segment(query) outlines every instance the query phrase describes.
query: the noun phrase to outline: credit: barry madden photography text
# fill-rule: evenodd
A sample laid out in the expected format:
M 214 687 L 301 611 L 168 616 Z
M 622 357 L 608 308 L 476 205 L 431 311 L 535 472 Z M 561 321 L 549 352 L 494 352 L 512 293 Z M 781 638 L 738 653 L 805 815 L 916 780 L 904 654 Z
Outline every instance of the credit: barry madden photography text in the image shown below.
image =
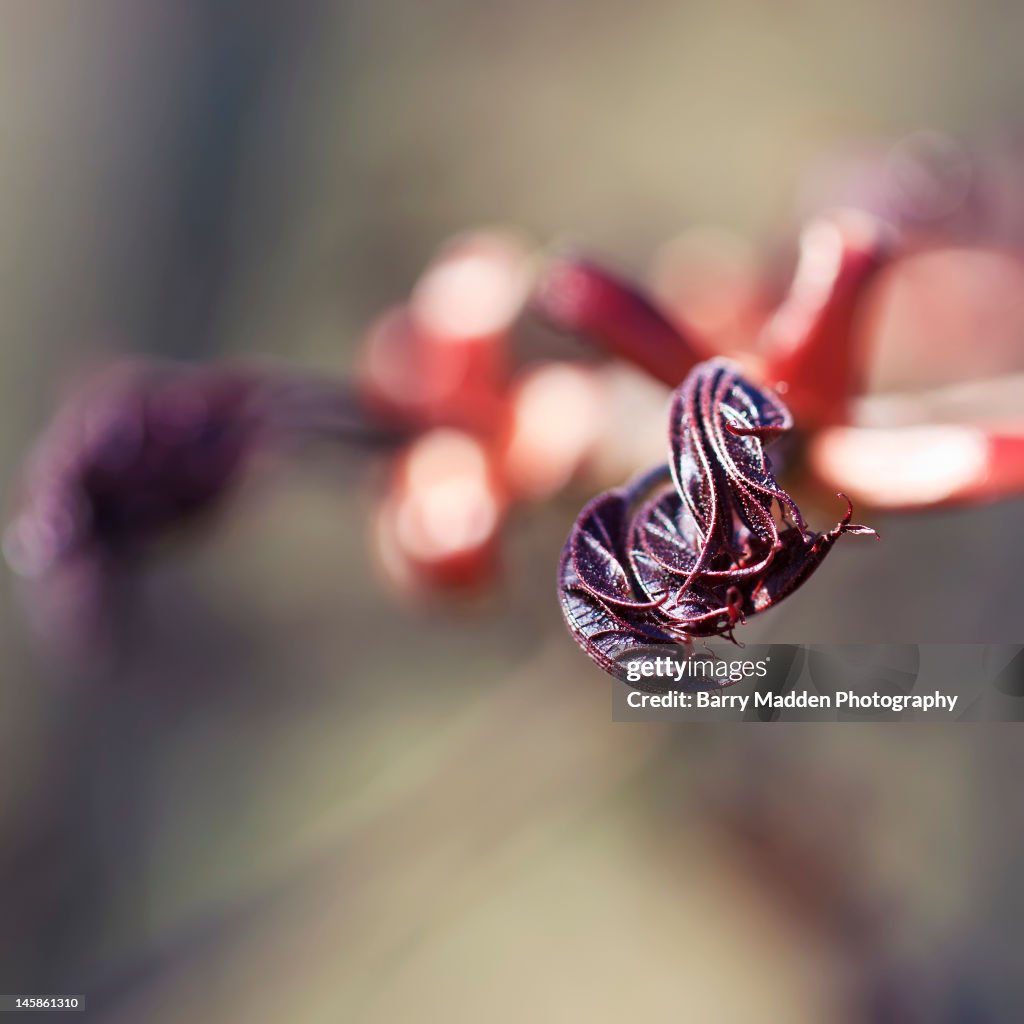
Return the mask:
M 876 692 L 861 694 L 848 690 L 829 695 L 814 693 L 805 690 L 782 694 L 767 692 L 744 694 L 713 692 L 688 693 L 677 691 L 660 694 L 651 694 L 634 691 L 628 695 L 627 702 L 630 708 L 738 709 L 744 712 L 750 706 L 757 708 L 813 708 L 817 709 L 844 708 L 862 710 L 884 710 L 898 713 L 904 710 L 947 710 L 953 713 L 959 697 L 935 691 L 929 694 L 886 694 Z

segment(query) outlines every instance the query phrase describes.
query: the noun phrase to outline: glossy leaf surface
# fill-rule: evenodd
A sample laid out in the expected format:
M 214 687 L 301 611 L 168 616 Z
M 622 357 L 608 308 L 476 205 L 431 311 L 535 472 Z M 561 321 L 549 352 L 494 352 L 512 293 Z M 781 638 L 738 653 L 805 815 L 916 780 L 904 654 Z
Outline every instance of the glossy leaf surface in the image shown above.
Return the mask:
M 654 643 L 688 643 L 696 637 L 732 636 L 736 625 L 780 601 L 806 582 L 843 533 L 874 534 L 869 528 L 851 524 L 852 506 L 833 529 L 821 535 L 810 530 L 792 498 L 775 479 L 765 445 L 793 425 L 788 410 L 777 395 L 750 382 L 728 360 L 714 359 L 696 366 L 673 395 L 669 425 L 670 464 L 623 487 L 598 496 L 583 509 L 567 540 L 560 567 L 561 608 L 572 635 L 588 655 L 607 672 L 623 678 L 622 659 Z

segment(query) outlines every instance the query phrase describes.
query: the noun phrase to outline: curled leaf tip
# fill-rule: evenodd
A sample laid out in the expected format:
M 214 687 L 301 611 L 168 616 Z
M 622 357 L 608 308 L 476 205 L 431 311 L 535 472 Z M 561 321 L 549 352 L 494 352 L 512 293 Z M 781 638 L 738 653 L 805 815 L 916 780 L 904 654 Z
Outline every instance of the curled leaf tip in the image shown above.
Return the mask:
M 669 421 L 670 462 L 625 486 L 597 496 L 581 512 L 564 547 L 559 576 L 562 610 L 571 634 L 584 651 L 605 671 L 624 679 L 621 660 L 652 644 L 687 643 L 698 637 L 723 637 L 735 643 L 734 628 L 791 594 L 811 576 L 841 534 L 874 535 L 872 528 L 852 523 L 853 507 L 848 497 L 845 517 L 830 531 L 820 535 L 809 528 L 792 497 L 777 483 L 765 446 L 793 425 L 789 411 L 775 392 L 753 385 L 733 362 L 719 358 L 698 364 L 674 392 Z

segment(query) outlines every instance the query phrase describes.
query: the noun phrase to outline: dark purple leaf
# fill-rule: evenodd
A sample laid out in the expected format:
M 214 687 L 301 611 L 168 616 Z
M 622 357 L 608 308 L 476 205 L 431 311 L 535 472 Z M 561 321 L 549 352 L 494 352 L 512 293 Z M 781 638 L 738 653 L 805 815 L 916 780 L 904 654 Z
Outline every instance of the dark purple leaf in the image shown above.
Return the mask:
M 775 480 L 764 446 L 791 426 L 790 414 L 777 395 L 750 384 L 733 363 L 719 358 L 697 365 L 675 392 L 670 412 L 670 464 L 623 488 L 598 496 L 583 510 L 567 541 L 560 568 L 562 608 L 571 632 L 585 652 L 606 671 L 623 678 L 621 659 L 655 643 L 687 643 L 695 637 L 732 636 L 736 625 L 782 600 L 807 580 L 843 533 L 874 534 L 869 528 L 851 524 L 852 506 L 835 528 L 822 535 L 810 530 L 792 499 Z
M 580 584 L 595 597 L 606 603 L 628 607 L 649 607 L 652 603 L 639 596 L 635 581 L 628 571 L 623 544 L 626 539 L 630 512 L 630 501 L 627 491 L 611 491 L 597 497 L 584 508 L 573 531 L 568 545 L 573 569 Z
M 620 606 L 614 611 L 580 583 L 574 569 L 570 552 L 566 547 L 560 563 L 560 598 L 563 615 L 574 638 L 584 651 L 605 671 L 624 678 L 622 659 L 633 653 L 639 653 L 655 644 L 676 642 L 680 640 L 659 627 L 649 611 L 626 609 Z

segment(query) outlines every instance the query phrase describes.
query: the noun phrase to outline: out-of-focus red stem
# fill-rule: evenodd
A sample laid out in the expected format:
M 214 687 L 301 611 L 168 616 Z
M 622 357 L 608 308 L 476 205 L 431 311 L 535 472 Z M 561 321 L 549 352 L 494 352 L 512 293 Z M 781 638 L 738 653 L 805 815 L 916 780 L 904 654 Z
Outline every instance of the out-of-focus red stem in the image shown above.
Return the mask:
M 797 422 L 806 428 L 848 422 L 851 398 L 862 390 L 867 356 L 858 343 L 858 316 L 863 298 L 879 272 L 891 259 L 892 245 L 881 223 L 860 212 L 844 211 L 809 224 L 802 236 L 799 263 L 788 295 L 764 329 L 761 340 L 768 382 L 784 394 Z
M 420 328 L 407 308 L 399 305 L 381 316 L 371 325 L 364 339 L 358 372 L 360 399 L 381 422 L 408 429 L 422 429 L 437 426 L 451 426 L 481 434 L 493 433 L 502 422 L 506 338 L 500 334 L 469 338 L 440 336 Z
M 555 258 L 540 276 L 532 300 L 532 306 L 543 319 L 557 329 L 574 334 L 635 365 L 672 387 L 677 386 L 692 366 L 708 354 L 705 347 L 691 337 L 684 336 L 640 289 L 592 261 L 575 257 Z
M 840 427 L 823 430 L 813 439 L 809 454 L 813 472 L 829 486 L 849 494 L 853 500 L 892 510 L 911 510 L 995 500 L 1024 492 L 1024 421 L 1018 426 L 985 427 L 961 424 L 937 424 L 889 429 Z
M 452 426 L 480 435 L 492 435 L 503 426 L 508 375 L 506 353 L 509 337 L 522 306 L 530 279 L 530 251 L 521 240 L 505 232 L 492 230 L 470 233 L 451 240 L 436 255 L 419 280 L 408 303 L 396 307 L 377 320 L 367 332 L 362 351 L 359 379 L 364 399 L 383 418 L 410 427 Z
M 491 453 L 478 439 L 469 434 L 449 428 L 439 428 L 424 433 L 406 449 L 395 468 L 389 493 L 377 516 L 377 545 L 381 564 L 399 586 L 414 591 L 463 591 L 478 588 L 493 578 L 497 572 L 499 535 L 508 505 Z

